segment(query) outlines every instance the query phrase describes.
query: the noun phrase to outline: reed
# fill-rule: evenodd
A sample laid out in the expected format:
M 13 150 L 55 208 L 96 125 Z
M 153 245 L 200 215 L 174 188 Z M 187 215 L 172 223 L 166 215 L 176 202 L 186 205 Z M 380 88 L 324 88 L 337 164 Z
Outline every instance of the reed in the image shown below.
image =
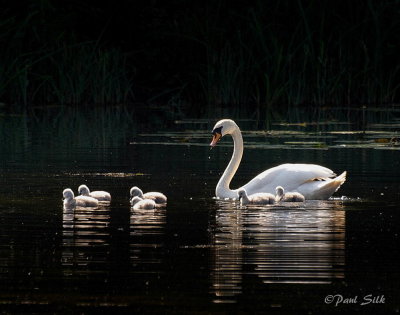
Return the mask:
M 245 27 L 228 37 L 219 30 L 226 30 L 226 25 L 217 25 L 200 39 L 205 43 L 208 58 L 200 70 L 198 76 L 206 102 L 212 106 L 219 105 L 232 108 L 245 105 L 251 110 L 255 110 L 261 118 L 268 119 L 283 108 L 302 106 L 357 106 L 365 104 L 385 105 L 395 102 L 399 97 L 399 84 L 400 80 L 398 63 L 385 64 L 383 60 L 396 60 L 394 51 L 385 51 L 395 28 L 399 29 L 399 22 L 395 20 L 390 30 L 384 27 L 385 19 L 391 4 L 368 1 L 364 8 L 364 16 L 358 18 L 356 22 L 349 20 L 343 21 L 342 25 L 332 25 L 335 21 L 332 17 L 331 7 L 325 1 L 319 9 L 299 0 L 294 10 L 294 17 L 289 26 L 280 24 L 272 17 L 282 16 L 282 12 L 287 10 L 288 2 L 284 1 L 279 2 L 273 7 L 257 1 L 257 6 L 235 16 L 237 24 Z M 214 38 L 225 38 L 223 46 Z
M 256 0 L 246 4 L 235 4 L 225 0 L 193 4 L 192 10 L 176 7 L 161 6 L 154 9 L 161 18 L 139 37 L 142 41 L 123 48 L 111 45 L 103 35 L 83 42 L 75 33 L 69 36 L 57 32 L 40 22 L 53 13 L 50 9 L 46 14 L 31 0 L 32 9 L 23 19 L 0 11 L 0 43 L 4 49 L 0 50 L 0 102 L 27 108 L 32 105 L 50 105 L 55 104 L 81 106 L 124 104 L 134 107 L 139 103 L 173 109 L 174 113 L 207 116 L 247 111 L 247 116 L 263 120 L 275 119 L 290 109 L 300 107 L 329 107 L 336 106 L 359 107 L 365 105 L 387 106 L 400 101 L 400 67 L 397 56 L 399 45 L 397 39 L 400 32 L 400 21 L 397 16 L 400 9 L 399 1 L 356 0 L 342 5 L 326 0 L 310 2 L 301 0 L 293 1 L 283 0 L 275 2 Z M 174 11 L 173 17 L 169 19 L 170 10 Z M 62 28 L 53 21 L 52 26 Z M 147 12 L 153 12 L 150 6 Z

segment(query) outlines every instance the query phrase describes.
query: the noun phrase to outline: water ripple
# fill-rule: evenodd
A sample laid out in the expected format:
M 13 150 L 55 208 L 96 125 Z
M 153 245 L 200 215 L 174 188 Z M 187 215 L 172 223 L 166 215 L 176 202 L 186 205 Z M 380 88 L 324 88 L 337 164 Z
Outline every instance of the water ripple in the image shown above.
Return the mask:
M 293 209 L 290 205 L 284 206 L 273 206 L 240 208 L 231 201 L 216 201 L 219 207 L 215 215 L 215 224 L 212 231 L 213 253 L 212 279 L 211 292 L 217 297 L 215 302 L 235 302 L 234 297 L 242 292 L 243 277 L 256 276 L 264 283 L 330 284 L 334 279 L 344 278 L 345 252 L 345 215 L 341 201 L 332 201 L 312 201 L 304 203 L 300 208 L 297 204 Z

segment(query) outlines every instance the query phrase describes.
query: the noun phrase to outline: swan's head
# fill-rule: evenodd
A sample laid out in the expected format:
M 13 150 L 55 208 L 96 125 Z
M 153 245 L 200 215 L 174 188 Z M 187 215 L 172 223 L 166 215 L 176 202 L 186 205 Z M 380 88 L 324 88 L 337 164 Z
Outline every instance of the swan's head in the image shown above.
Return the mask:
M 131 205 L 133 206 L 140 201 L 143 200 L 143 199 L 137 196 L 134 196 L 130 201 Z
M 239 200 L 243 199 L 243 198 L 247 197 L 247 194 L 245 189 L 239 189 L 238 192 L 238 196 Z
M 72 190 L 68 188 L 66 189 L 64 189 L 63 194 L 63 198 L 66 199 L 72 199 L 74 198 L 74 194 Z
M 227 134 L 231 134 L 237 130 L 238 130 L 238 127 L 234 121 L 229 119 L 225 119 L 218 121 L 215 125 L 212 132 L 213 136 L 212 141 L 210 144 L 210 146 L 214 147 L 217 143 L 223 136 Z
M 280 201 L 282 198 L 284 194 L 284 188 L 281 186 L 277 186 L 276 189 L 276 194 L 277 198 L 276 196 L 277 201 Z
M 78 193 L 81 195 L 85 196 L 89 196 L 90 195 L 90 191 L 88 187 L 85 185 L 80 185 L 78 189 Z
M 139 197 L 143 197 L 143 193 L 141 189 L 136 186 L 135 186 L 131 188 L 130 191 L 130 196 L 133 197 L 137 196 Z

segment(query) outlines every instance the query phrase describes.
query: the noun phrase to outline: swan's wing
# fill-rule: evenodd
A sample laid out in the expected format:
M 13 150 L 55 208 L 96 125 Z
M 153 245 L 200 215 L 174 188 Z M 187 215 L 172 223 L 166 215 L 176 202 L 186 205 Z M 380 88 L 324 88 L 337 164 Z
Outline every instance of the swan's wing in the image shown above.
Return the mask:
M 320 179 L 327 179 L 335 176 L 335 173 L 331 170 L 323 166 L 312 164 L 283 164 L 276 167 L 271 168 L 263 172 L 258 175 L 243 187 L 248 193 L 253 194 L 259 192 L 265 192 L 274 194 L 276 186 L 281 186 L 288 191 L 296 191 L 298 187 L 305 183 Z
M 313 181 L 307 182 L 295 189 L 302 194 L 306 199 L 317 200 L 322 200 L 327 199 L 340 188 L 340 187 L 346 180 L 347 173 L 345 170 L 342 174 L 334 178 L 333 179 L 329 178 L 323 181 Z

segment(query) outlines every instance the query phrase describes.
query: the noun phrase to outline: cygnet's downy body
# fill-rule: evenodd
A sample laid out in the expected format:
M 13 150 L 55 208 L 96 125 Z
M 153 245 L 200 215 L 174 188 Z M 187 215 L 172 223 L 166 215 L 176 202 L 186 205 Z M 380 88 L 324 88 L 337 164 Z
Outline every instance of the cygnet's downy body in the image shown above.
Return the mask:
M 97 207 L 98 205 L 98 200 L 94 198 L 86 196 L 79 196 L 75 197 L 73 191 L 68 188 L 63 191 L 63 199 L 64 197 L 63 203 L 65 207 Z
M 148 199 L 143 199 L 137 196 L 134 196 L 130 201 L 131 205 L 134 210 L 151 210 L 156 208 L 156 204 L 154 200 Z
M 130 189 L 130 194 L 131 198 L 137 196 L 143 199 L 148 199 L 155 200 L 153 201 L 157 204 L 163 204 L 167 203 L 167 198 L 163 193 L 157 192 L 148 192 L 144 194 L 142 190 L 139 187 L 135 186 Z
M 276 201 L 279 202 L 303 202 L 305 201 L 305 197 L 301 194 L 297 192 L 285 192 L 283 187 L 281 186 L 277 186 L 276 189 Z
M 238 191 L 238 195 L 240 202 L 241 205 L 254 204 L 261 205 L 270 204 L 274 204 L 275 202 L 275 196 L 269 193 L 256 193 L 248 196 L 246 190 L 244 189 L 239 189 Z
M 89 188 L 85 185 L 80 185 L 78 189 L 78 193 L 82 196 L 88 196 L 96 199 L 99 201 L 110 202 L 111 200 L 111 194 L 105 191 L 96 191 L 90 192 Z

